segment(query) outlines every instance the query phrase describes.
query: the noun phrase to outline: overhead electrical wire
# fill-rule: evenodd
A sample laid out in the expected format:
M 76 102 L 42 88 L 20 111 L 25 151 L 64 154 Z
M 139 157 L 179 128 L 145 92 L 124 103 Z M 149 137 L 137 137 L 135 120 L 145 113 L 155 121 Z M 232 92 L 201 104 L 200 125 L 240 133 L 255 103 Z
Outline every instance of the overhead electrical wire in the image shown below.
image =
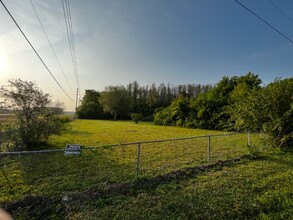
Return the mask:
M 292 22 L 293 22 L 293 18 L 292 18 L 283 11 L 283 10 L 270 0 L 266 0 L 274 7 L 282 14 L 286 17 Z
M 291 39 L 287 36 L 281 32 L 268 22 L 262 18 L 254 12 L 244 5 L 237 0 L 233 0 L 246 10 L 252 14 L 267 25 L 279 34 L 288 40 L 289 42 L 293 44 L 293 40 Z
M 75 43 L 74 39 L 72 23 L 71 16 L 70 5 L 69 0 L 62 0 L 62 4 L 64 16 L 66 27 L 69 44 L 70 51 L 71 55 L 75 77 L 77 86 L 77 89 L 80 89 L 79 77 L 77 64 L 77 60 L 75 47 Z
M 44 26 L 41 21 L 40 16 L 39 16 L 35 7 L 32 0 L 30 0 L 30 2 L 35 13 L 41 26 L 43 31 L 50 46 L 54 55 L 59 66 L 62 72 L 67 84 L 73 94 L 73 91 L 71 87 L 64 71 L 59 60 L 51 42 L 45 29 Z
M 20 27 L 8 9 L 5 5 L 2 0 L 0 0 L 0 1 L 2 5 L 5 9 L 20 31 L 26 40 L 33 50 L 37 56 L 49 73 L 54 80 L 64 93 L 69 99 L 73 101 L 73 100 L 67 93 L 55 77 L 43 60 L 38 53 L 30 41 Z

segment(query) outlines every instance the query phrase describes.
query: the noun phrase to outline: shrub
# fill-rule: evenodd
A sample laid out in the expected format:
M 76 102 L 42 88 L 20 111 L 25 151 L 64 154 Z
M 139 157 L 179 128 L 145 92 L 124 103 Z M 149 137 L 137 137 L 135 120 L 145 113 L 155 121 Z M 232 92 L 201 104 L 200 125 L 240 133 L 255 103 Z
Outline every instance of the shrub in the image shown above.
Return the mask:
M 63 123 L 55 117 L 60 111 L 60 105 L 52 106 L 50 95 L 48 93 L 44 93 L 41 89 L 40 90 L 34 82 L 22 81 L 20 78 L 15 80 L 9 80 L 10 85 L 0 87 L 0 97 L 4 98 L 4 104 L 6 108 L 12 109 L 16 117 L 16 124 L 18 132 L 23 144 L 25 145 L 27 149 L 31 149 L 47 141 L 51 135 L 56 134 L 60 134 L 64 127 Z
M 132 120 L 133 121 L 137 124 L 139 121 L 140 120 L 142 119 L 142 114 L 137 113 L 133 113 L 129 116 L 131 116 Z
M 59 115 L 55 117 L 62 123 L 67 123 L 72 121 L 73 120 L 73 116 L 67 115 Z

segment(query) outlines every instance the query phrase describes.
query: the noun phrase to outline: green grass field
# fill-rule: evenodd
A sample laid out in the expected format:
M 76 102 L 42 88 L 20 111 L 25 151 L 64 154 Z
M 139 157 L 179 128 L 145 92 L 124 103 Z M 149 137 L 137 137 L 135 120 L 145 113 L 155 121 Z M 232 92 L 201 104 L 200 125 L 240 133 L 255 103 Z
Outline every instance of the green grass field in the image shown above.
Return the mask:
M 256 159 L 246 156 L 239 160 L 230 160 L 243 155 L 248 155 L 247 142 L 247 135 L 216 137 L 211 138 L 210 160 L 211 164 L 207 165 L 207 138 L 181 141 L 174 141 L 151 144 L 141 144 L 141 148 L 139 172 L 139 180 L 136 179 L 137 145 L 111 147 L 110 144 L 217 134 L 224 132 L 155 126 L 150 123 L 143 123 L 84 120 L 77 120 L 71 123 L 67 131 L 61 136 L 53 137 L 47 147 L 52 148 L 64 148 L 67 143 L 81 144 L 86 147 L 97 146 L 91 150 L 84 150 L 80 156 L 65 156 L 61 153 L 55 153 L 1 158 L 0 167 L 0 205 L 12 213 L 16 219 L 267 219 L 271 218 L 280 219 L 289 219 L 293 217 L 292 184 L 293 186 L 292 171 L 293 161 L 291 152 L 283 152 L 277 149 L 264 152 Z M 259 135 L 251 135 L 251 143 L 259 144 Z
M 114 144 L 121 143 L 142 141 L 162 139 L 185 137 L 202 135 L 211 134 L 221 134 L 224 132 L 216 131 L 212 131 L 193 129 L 187 129 L 176 127 L 171 127 L 155 126 L 151 123 L 142 123 L 136 124 L 130 121 L 109 121 L 87 120 L 75 120 L 71 125 L 69 130 L 64 134 L 60 138 L 59 136 L 52 139 L 51 142 L 55 147 L 63 148 L 68 143 L 78 143 L 82 144 L 86 146 L 95 146 L 109 144 Z

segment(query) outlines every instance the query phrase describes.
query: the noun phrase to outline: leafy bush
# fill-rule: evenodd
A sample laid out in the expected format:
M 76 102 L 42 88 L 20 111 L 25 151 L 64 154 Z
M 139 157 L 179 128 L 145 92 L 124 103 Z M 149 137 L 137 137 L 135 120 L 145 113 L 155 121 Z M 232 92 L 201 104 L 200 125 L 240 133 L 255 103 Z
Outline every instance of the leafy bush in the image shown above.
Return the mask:
M 67 123 L 72 121 L 73 120 L 73 116 L 67 115 L 59 115 L 55 117 L 62 123 Z
M 60 104 L 53 106 L 51 100 L 50 95 L 40 90 L 34 82 L 22 81 L 20 78 L 15 80 L 9 80 L 9 85 L 3 86 L 0 89 L 0 95 L 5 101 L 4 103 L 5 107 L 13 110 L 16 117 L 16 121 L 15 121 L 19 135 L 23 143 L 28 149 L 36 146 L 47 141 L 51 135 L 56 134 L 60 134 L 64 127 L 60 120 L 56 118 L 57 113 L 61 111 Z
M 190 100 L 186 97 L 179 96 L 178 98 L 173 101 L 169 107 L 161 109 L 154 114 L 154 123 L 160 125 L 184 126 L 185 126 L 185 123 L 190 111 Z
M 137 113 L 133 113 L 130 115 L 133 121 L 137 124 L 139 121 L 140 120 L 142 119 L 142 114 Z
M 232 127 L 239 130 L 262 131 L 266 132 L 269 136 L 269 140 L 271 140 L 271 145 L 277 147 L 292 147 L 293 139 L 293 78 L 289 78 L 281 80 L 279 79 L 263 88 L 255 90 L 242 92 L 240 95 L 235 95 L 235 102 L 229 106 L 228 110 L 231 116 Z

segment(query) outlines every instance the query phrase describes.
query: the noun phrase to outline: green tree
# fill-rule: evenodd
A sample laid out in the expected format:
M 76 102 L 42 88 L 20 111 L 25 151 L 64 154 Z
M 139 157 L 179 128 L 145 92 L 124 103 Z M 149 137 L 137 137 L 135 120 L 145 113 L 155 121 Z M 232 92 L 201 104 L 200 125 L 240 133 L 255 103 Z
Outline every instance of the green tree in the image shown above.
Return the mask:
M 118 116 L 122 117 L 122 118 L 128 115 L 130 106 L 130 99 L 129 94 L 127 90 L 124 86 L 107 86 L 103 92 L 101 92 L 99 100 L 101 104 L 103 107 L 104 111 L 110 113 L 113 117 L 114 120 L 116 120 Z
M 137 81 L 135 81 L 131 83 L 127 86 L 127 88 L 130 100 L 130 112 L 139 112 L 140 107 L 139 106 L 139 85 Z
M 155 115 L 155 122 L 159 124 L 170 125 L 176 125 L 199 128 L 210 129 L 223 129 L 227 127 L 229 123 L 233 123 L 230 119 L 230 115 L 226 110 L 227 106 L 234 102 L 234 99 L 231 99 L 231 95 L 235 89 L 240 90 L 241 85 L 242 85 L 249 90 L 260 86 L 261 80 L 257 77 L 259 76 L 252 73 L 249 73 L 243 76 L 224 77 L 213 87 L 209 85 L 199 86 L 201 85 L 179 85 L 176 94 L 181 94 L 180 98 L 173 101 L 170 106 L 165 109 L 160 109 Z M 181 99 L 186 96 L 186 100 Z
M 158 107 L 159 96 L 157 87 L 156 87 L 155 83 L 153 83 L 150 88 L 149 90 L 149 94 L 147 100 L 148 101 L 146 101 L 149 106 L 150 109 L 153 110 Z
M 281 80 L 279 79 L 272 83 L 266 86 L 263 91 L 259 98 L 258 103 L 262 103 L 265 107 L 262 113 L 266 115 L 266 117 L 261 117 L 262 121 L 262 129 L 267 132 L 270 136 L 272 141 L 273 146 L 289 146 L 293 147 L 293 78 L 290 78 Z
M 234 94 L 235 102 L 229 107 L 231 117 L 235 122 L 235 127 L 240 130 L 265 131 L 269 135 L 273 146 L 292 146 L 293 140 L 293 78 L 290 78 L 281 80 L 279 79 L 272 83 L 261 89 L 257 89 L 241 92 L 239 96 Z
M 82 100 L 82 102 L 80 106 L 78 107 L 77 112 L 78 117 L 82 119 L 105 119 L 107 116 L 103 110 L 103 108 L 99 101 L 100 95 L 101 94 L 97 91 L 93 90 L 85 90 L 85 94 Z
M 142 114 L 137 113 L 133 113 L 129 116 L 131 116 L 133 122 L 134 121 L 137 125 L 138 123 L 142 118 Z
M 138 92 L 137 107 L 138 105 L 137 112 L 138 112 L 144 115 L 142 116 L 147 116 L 153 113 L 150 109 L 148 103 L 147 105 L 148 94 L 149 96 L 148 87 L 142 86 L 143 87 L 139 87 Z
M 154 123 L 156 124 L 163 125 L 184 126 L 187 124 L 186 120 L 190 112 L 190 100 L 186 97 L 180 96 L 172 102 L 171 105 L 166 108 L 158 109 L 158 110 L 154 115 Z
M 196 98 L 192 100 L 190 105 L 191 109 L 189 117 L 189 122 L 191 126 L 196 128 L 211 129 L 215 129 L 219 122 L 218 117 L 219 119 L 219 114 L 221 111 L 221 106 L 222 104 L 220 99 L 216 99 L 218 98 L 212 90 L 206 93 L 202 94 L 201 94 Z
M 60 133 L 65 125 L 56 117 L 56 109 L 60 110 L 60 105 L 55 107 L 52 104 L 50 96 L 48 93 L 43 93 L 37 86 L 34 82 L 23 81 L 20 79 L 15 80 L 9 80 L 9 84 L 0 88 L 0 96 L 5 99 L 2 103 L 5 107 L 11 109 L 15 114 L 17 119 L 16 123 L 17 129 L 23 143 L 27 149 L 33 148 L 41 144 L 46 142 L 51 135 Z
M 218 82 L 214 88 L 203 94 L 200 94 L 197 98 L 192 101 L 191 106 L 191 111 L 190 120 L 193 121 L 193 126 L 195 127 L 209 129 L 226 129 L 231 122 L 230 115 L 225 109 L 235 101 L 232 97 L 234 90 L 239 90 L 241 86 L 246 88 L 249 90 L 260 87 L 261 80 L 257 77 L 259 76 L 250 72 L 245 75 L 240 77 L 236 76 L 230 77 L 225 76 Z
M 231 93 L 230 98 L 230 105 L 226 106 L 225 108 L 225 112 L 229 115 L 229 119 L 227 125 L 228 129 L 230 129 L 238 131 L 252 131 L 257 130 L 261 128 L 260 121 L 257 121 L 253 120 L 253 116 L 251 111 L 249 110 L 255 103 L 254 98 L 255 100 L 255 95 L 258 91 L 258 89 L 250 89 L 248 85 L 245 83 L 239 83 Z M 245 112 L 243 111 L 244 103 L 247 108 Z M 260 125 L 258 125 L 254 123 L 258 123 Z M 243 116 L 246 115 L 245 117 Z
M 191 101 L 191 111 L 189 119 L 190 126 L 198 128 L 211 129 L 223 129 L 225 126 L 227 119 L 228 121 L 228 117 L 223 110 L 224 106 L 227 106 L 229 102 L 229 96 L 231 92 L 234 88 L 237 83 L 238 77 L 235 76 L 230 78 L 225 76 L 218 82 L 214 88 L 204 93 L 199 94 L 196 98 Z

